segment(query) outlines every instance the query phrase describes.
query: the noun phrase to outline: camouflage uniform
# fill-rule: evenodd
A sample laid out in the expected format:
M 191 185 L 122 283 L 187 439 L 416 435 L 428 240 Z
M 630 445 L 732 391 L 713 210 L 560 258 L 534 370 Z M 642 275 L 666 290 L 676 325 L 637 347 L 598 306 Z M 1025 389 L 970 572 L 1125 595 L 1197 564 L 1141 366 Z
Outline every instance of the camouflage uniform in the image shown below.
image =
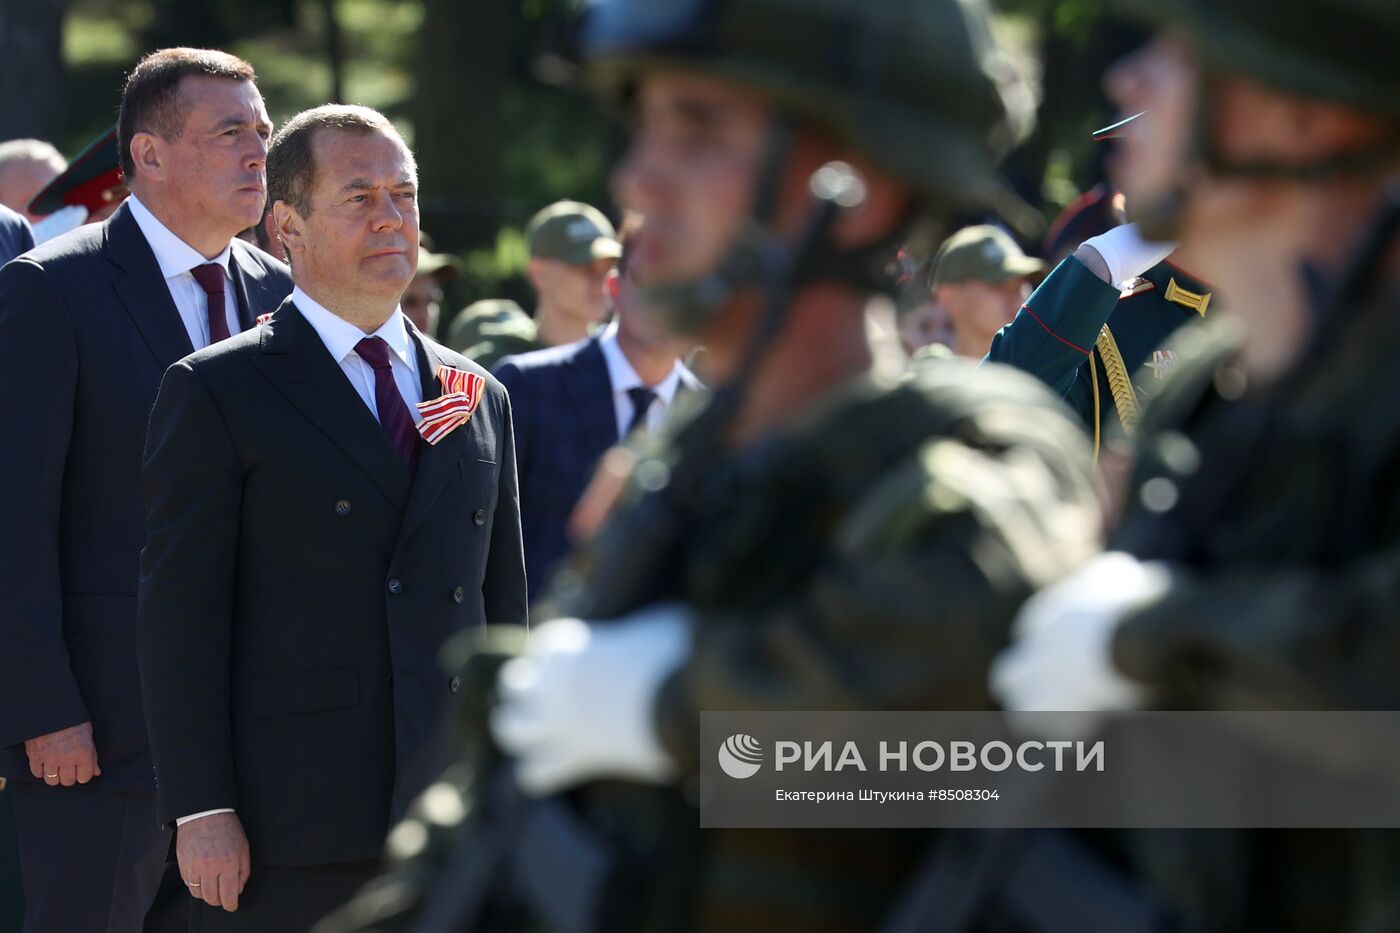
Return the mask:
M 1177 335 L 1172 377 L 1144 413 L 1127 510 L 1111 544 L 1142 560 L 1167 562 L 1179 571 L 1169 590 L 1119 620 L 1112 645 L 1115 666 L 1147 686 L 1163 709 L 1393 709 L 1400 700 L 1400 628 L 1394 624 L 1400 580 L 1400 415 L 1394 399 L 1400 388 L 1400 277 L 1397 260 L 1400 196 L 1377 203 L 1375 229 L 1348 262 L 1310 271 L 1314 332 L 1290 369 L 1269 385 L 1252 385 L 1237 361 L 1245 335 L 1229 315 L 1212 316 Z M 1130 867 L 1170 901 L 1178 914 L 1173 931 L 1375 931 L 1400 929 L 1400 837 L 1394 830 L 1355 831 L 1134 831 L 1124 841 Z M 1207 64 L 1201 86 L 1209 95 L 1211 68 L 1243 73 L 1289 93 L 1350 105 L 1386 119 L 1395 132 L 1371 162 L 1280 168 L 1301 181 L 1360 168 L 1375 176 L 1400 153 L 1400 61 L 1385 50 L 1400 40 L 1400 8 L 1392 3 L 1346 3 L 1320 8 L 1300 0 L 1131 0 L 1166 28 L 1189 35 Z M 1259 176 L 1269 166 L 1232 166 L 1216 153 L 1197 152 L 1213 172 Z
M 702 831 L 687 789 L 697 771 L 699 711 L 987 708 L 986 664 L 1007 639 L 1009 622 L 1023 598 L 1095 552 L 1100 520 L 1087 444 L 1068 411 L 1033 379 L 1003 368 L 933 361 L 911 376 L 869 373 L 835 385 L 800 412 L 740 449 L 727 449 L 713 419 L 725 392 L 654 450 L 637 452 L 629 483 L 609 524 L 556 578 L 553 598 L 535 616 L 616 619 L 658 602 L 683 602 L 698 616 L 690 655 L 664 684 L 654 708 L 658 734 L 681 772 L 667 787 L 595 780 L 544 804 L 566 804 L 570 820 L 607 844 L 613 866 L 571 925 L 584 930 L 852 931 L 877 928 L 928 842 L 924 831 Z M 579 873 L 568 867 L 564 834 L 531 837 L 540 809 L 493 810 L 492 752 L 467 723 L 468 765 L 433 803 L 429 791 L 413 828 L 396 830 L 402 857 L 393 873 L 327 930 L 533 929 Z M 772 50 L 773 26 L 794 19 L 834 41 L 889 57 L 891 31 L 905 37 L 914 23 L 928 30 L 897 51 L 919 66 L 864 78 L 861 93 L 820 98 L 846 138 L 869 148 L 866 128 L 881 94 L 917 96 L 933 111 L 955 95 L 939 82 L 964 82 L 962 118 L 984 133 L 1010 118 L 987 69 L 992 57 L 984 11 L 972 1 L 745 0 L 711 4 L 702 23 L 749 55 L 795 55 L 767 71 L 775 101 L 812 89 L 803 67 L 825 74 L 831 60 L 821 38 Z M 946 191 L 999 200 L 986 134 L 947 168 L 929 153 L 957 149 L 946 128 L 910 127 L 887 172 Z M 494 662 L 478 651 L 468 662 L 476 711 L 488 705 Z M 629 0 L 630 20 L 655 30 L 673 15 Z M 466 912 L 442 902 L 472 885 L 495 894 Z M 881 138 L 900 129 L 891 119 L 870 132 Z M 486 866 L 472 855 L 496 848 L 501 855 Z M 918 68 L 936 59 L 942 71 L 927 79 Z

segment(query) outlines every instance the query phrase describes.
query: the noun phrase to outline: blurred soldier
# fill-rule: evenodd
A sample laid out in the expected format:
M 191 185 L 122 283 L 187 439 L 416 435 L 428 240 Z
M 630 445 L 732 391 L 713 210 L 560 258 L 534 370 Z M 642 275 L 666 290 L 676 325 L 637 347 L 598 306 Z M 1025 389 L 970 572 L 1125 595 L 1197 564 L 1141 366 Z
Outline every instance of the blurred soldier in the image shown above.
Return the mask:
M 35 225 L 36 242 L 43 243 L 83 224 L 100 222 L 111 215 L 129 195 L 120 163 L 117 127 L 113 126 L 78 153 L 64 171 L 30 199 L 27 210 L 33 215 L 44 218 Z
M 601 212 L 588 205 L 572 201 L 559 201 L 539 211 L 528 224 L 525 233 L 530 255 L 527 275 L 538 296 L 534 315 L 539 341 L 546 347 L 568 344 L 587 337 L 603 320 L 607 311 L 603 285 L 621 254 L 621 247 L 613 226 Z
M 67 168 L 67 161 L 52 144 L 38 139 L 17 139 L 0 143 L 0 205 L 22 213 L 32 222 L 40 221 L 42 214 L 30 213 L 29 204 L 36 194 L 43 189 Z
M 544 349 L 545 345 L 539 341 L 537 325 L 516 302 L 508 299 L 485 299 L 473 303 L 458 313 L 449 325 L 445 343 L 484 368 L 491 369 L 505 356 Z
M 459 275 L 459 261 L 454 255 L 433 253 L 433 240 L 420 230 L 420 241 L 417 273 L 400 301 L 401 310 L 419 330 L 437 340 L 441 316 L 441 303 L 443 299 L 443 284 Z
M 615 0 L 593 6 L 584 42 L 598 84 L 635 102 L 637 135 L 617 176 L 618 200 L 646 216 L 629 259 L 644 289 L 642 306 L 671 331 L 703 341 L 718 388 L 709 407 L 639 459 L 613 520 L 556 581 L 554 617 L 504 669 L 492 725 L 530 799 L 516 812 L 481 800 L 481 777 L 465 779 L 465 800 L 442 785 L 423 797 L 422 821 L 402 825 L 390 840 L 395 852 L 419 855 L 327 929 L 522 929 L 564 915 L 574 930 L 862 930 L 876 927 L 926 841 L 922 832 L 706 831 L 682 789 L 697 775 L 698 710 L 980 708 L 988 703 L 983 671 L 1024 594 L 1073 565 L 1095 546 L 1088 444 L 1041 385 L 1007 370 L 970 381 L 971 365 L 953 361 L 908 381 L 874 366 L 864 318 L 871 297 L 894 286 L 885 272 L 915 215 L 1018 208 L 992 164 L 1029 127 L 1030 101 L 991 38 L 986 6 L 971 0 L 755 0 L 656 7 L 650 0 Z M 486 915 L 472 892 L 485 886 L 492 900 Z
M 937 303 L 946 310 L 953 329 L 952 350 L 959 356 L 982 359 L 998 330 L 1012 320 L 1031 293 L 1028 277 L 1043 270 L 1045 263 L 1026 255 L 1007 233 L 990 224 L 963 228 L 945 241 L 935 256 L 930 284 Z
M 1108 89 L 1127 112 L 1151 111 L 1139 141 L 1127 151 L 1122 174 L 1129 205 L 1149 239 L 1182 239 L 1194 246 L 1201 271 L 1231 296 L 1228 311 L 1181 335 L 1174 374 L 1141 425 L 1141 455 L 1117 548 L 1027 607 L 1018 623 L 1019 643 L 997 664 L 996 690 L 1011 706 L 1044 709 L 1167 708 L 1394 709 L 1398 700 L 1397 545 L 1400 541 L 1400 411 L 1394 403 L 1400 392 L 1400 196 L 1394 184 L 1400 167 L 1400 8 L 1392 3 L 1333 3 L 1323 16 L 1306 0 L 1132 0 L 1169 29 L 1160 39 L 1110 72 Z M 1396 929 L 1400 843 L 1393 834 L 1292 833 L 1142 835 L 1135 864 L 1182 909 L 1182 929 L 1299 931 Z

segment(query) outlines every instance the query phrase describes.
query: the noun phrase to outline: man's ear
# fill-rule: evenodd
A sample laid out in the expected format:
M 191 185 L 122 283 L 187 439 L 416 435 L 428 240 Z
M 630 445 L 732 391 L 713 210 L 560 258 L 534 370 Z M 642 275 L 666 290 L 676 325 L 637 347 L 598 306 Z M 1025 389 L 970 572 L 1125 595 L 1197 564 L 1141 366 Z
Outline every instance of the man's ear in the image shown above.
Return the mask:
M 305 252 L 306 248 L 304 240 L 304 218 L 287 202 L 279 200 L 273 203 L 272 212 L 273 228 L 289 254 Z
M 129 145 L 129 151 L 138 177 L 158 182 L 166 180 L 166 162 L 164 158 L 165 141 L 155 134 L 144 131 L 134 133 Z

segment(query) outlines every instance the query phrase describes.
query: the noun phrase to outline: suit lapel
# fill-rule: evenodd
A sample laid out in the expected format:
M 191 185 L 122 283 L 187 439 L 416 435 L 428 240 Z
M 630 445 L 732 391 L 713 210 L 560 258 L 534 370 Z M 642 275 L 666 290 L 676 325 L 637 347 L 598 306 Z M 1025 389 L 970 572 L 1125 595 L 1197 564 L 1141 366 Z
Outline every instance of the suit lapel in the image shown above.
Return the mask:
M 612 388 L 604 355 L 598 340 L 594 338 L 584 345 L 565 372 L 570 397 L 577 411 L 580 434 L 586 446 L 585 456 L 591 463 L 620 440 Z
M 252 302 L 250 284 L 253 277 L 248 268 L 244 267 L 240 259 L 239 249 L 235 246 L 231 250 L 229 270 L 238 307 L 237 312 L 241 331 L 245 331 L 253 327 L 257 315 L 269 309 L 257 309 Z
M 403 545 L 426 517 L 450 481 L 459 476 L 459 464 L 466 452 L 471 434 L 468 423 L 449 433 L 434 446 L 422 441 L 417 473 L 410 490 L 399 535 L 399 546 Z M 416 350 L 418 371 L 425 402 L 441 396 L 441 385 L 436 375 L 438 367 L 445 364 L 434 349 L 411 324 L 407 324 L 412 342 Z
M 408 469 L 336 360 L 332 358 L 314 329 L 306 322 L 289 297 L 261 330 L 260 352 L 254 361 L 281 393 L 321 432 L 346 454 L 369 477 L 397 508 L 403 508 L 409 496 L 410 480 Z
M 122 205 L 108 221 L 105 235 L 107 256 L 126 273 L 115 280 L 114 287 L 119 299 L 147 344 L 162 370 L 193 352 L 194 348 L 155 257 L 128 206 Z

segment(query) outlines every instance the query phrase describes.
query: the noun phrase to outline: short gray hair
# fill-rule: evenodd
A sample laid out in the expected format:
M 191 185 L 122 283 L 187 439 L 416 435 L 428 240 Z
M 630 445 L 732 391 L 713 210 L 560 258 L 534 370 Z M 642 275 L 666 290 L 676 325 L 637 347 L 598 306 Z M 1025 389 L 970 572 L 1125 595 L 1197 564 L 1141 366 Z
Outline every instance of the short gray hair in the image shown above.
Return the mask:
M 399 142 L 417 171 L 412 153 L 397 129 L 387 117 L 372 108 L 356 105 L 328 104 L 304 111 L 291 118 L 276 134 L 269 148 L 266 163 L 269 205 L 283 200 L 304 217 L 311 213 L 310 195 L 314 185 L 315 167 L 312 148 L 316 135 L 323 130 L 333 130 L 366 135 L 373 132 L 381 132 Z

